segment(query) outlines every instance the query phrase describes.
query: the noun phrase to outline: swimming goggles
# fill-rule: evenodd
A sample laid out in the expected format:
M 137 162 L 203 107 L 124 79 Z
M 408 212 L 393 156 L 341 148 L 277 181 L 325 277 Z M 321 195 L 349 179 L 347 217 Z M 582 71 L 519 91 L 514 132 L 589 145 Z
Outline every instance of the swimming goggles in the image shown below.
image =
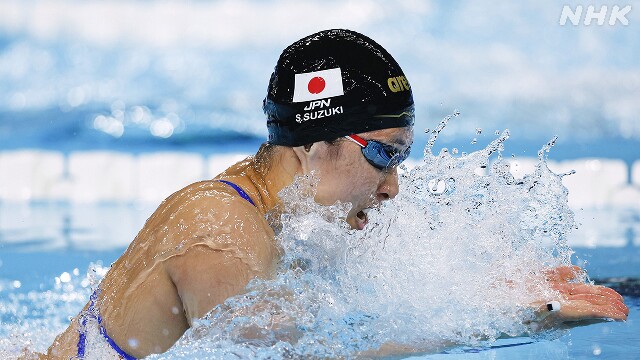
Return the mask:
M 397 166 L 409 157 L 411 147 L 407 147 L 404 151 L 399 151 L 396 147 L 374 140 L 366 140 L 354 134 L 344 137 L 360 145 L 362 153 L 365 158 L 371 165 L 380 170 L 384 171 Z

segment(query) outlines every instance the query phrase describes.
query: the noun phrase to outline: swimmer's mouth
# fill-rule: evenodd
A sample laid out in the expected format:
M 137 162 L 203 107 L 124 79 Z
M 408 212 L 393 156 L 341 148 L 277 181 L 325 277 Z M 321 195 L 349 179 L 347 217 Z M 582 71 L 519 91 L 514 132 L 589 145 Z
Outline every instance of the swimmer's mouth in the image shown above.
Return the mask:
M 371 209 L 367 208 L 360 211 L 356 214 L 356 227 L 358 230 L 362 230 L 368 222 L 368 217 L 367 213 Z

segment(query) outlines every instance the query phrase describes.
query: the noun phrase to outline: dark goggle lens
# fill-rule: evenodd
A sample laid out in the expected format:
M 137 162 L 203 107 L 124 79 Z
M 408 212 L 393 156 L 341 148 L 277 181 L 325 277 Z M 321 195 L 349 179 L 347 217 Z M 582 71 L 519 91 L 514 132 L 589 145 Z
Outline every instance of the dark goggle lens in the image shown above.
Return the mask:
M 373 140 L 368 140 L 366 146 L 361 149 L 364 156 L 370 164 L 380 170 L 385 170 L 397 166 L 405 160 L 407 159 L 410 154 L 410 147 L 409 147 L 403 151 L 399 151 L 396 147 Z

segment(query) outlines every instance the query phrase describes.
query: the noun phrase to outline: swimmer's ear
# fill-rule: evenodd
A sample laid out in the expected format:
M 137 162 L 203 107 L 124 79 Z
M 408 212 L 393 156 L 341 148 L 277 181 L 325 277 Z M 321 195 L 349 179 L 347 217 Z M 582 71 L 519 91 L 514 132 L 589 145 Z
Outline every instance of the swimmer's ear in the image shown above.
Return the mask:
M 313 144 L 313 143 L 302 146 L 294 147 L 292 148 L 298 159 L 299 159 L 303 174 L 307 174 L 311 172 L 314 168 L 314 164 L 317 157 L 322 148 L 321 143 Z

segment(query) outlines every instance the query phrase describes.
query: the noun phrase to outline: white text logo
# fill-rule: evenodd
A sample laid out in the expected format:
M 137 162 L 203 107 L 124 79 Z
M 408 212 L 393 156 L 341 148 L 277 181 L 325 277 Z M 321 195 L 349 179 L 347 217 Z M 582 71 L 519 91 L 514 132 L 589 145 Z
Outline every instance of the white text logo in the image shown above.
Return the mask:
M 631 5 L 627 5 L 621 8 L 620 6 L 616 5 L 610 9 L 604 4 L 597 12 L 595 6 L 591 5 L 587 6 L 585 13 L 583 5 L 577 5 L 574 11 L 569 5 L 564 5 L 560 16 L 559 23 L 563 27 L 569 19 L 572 25 L 577 26 L 581 23 L 581 18 L 585 26 L 590 26 L 595 19 L 598 26 L 604 25 L 608 14 L 608 25 L 613 26 L 619 22 L 626 27 L 629 23 L 629 22 L 626 16 L 632 9 Z

